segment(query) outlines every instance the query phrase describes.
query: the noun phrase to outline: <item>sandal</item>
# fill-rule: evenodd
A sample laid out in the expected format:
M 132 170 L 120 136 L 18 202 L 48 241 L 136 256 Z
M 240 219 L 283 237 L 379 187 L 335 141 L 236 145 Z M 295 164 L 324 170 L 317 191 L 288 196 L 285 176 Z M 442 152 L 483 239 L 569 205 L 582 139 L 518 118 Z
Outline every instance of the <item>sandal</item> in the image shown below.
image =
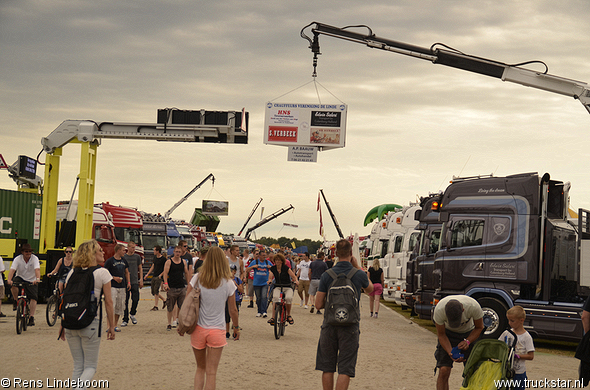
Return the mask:
M 290 325 L 293 325 L 294 323 L 294 321 L 292 317 L 290 315 L 289 317 L 288 315 L 287 320 Z
M 272 318 L 267 321 L 272 327 L 275 323 L 274 318 Z

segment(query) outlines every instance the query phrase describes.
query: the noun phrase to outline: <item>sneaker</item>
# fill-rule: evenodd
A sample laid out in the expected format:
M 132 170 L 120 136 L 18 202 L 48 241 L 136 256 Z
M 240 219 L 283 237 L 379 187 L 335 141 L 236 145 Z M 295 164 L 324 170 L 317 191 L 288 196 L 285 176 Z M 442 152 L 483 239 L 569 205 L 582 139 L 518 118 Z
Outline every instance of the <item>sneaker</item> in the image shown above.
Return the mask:
M 137 324 L 137 320 L 134 315 L 130 315 L 131 322 L 134 324 Z
M 373 317 L 373 313 L 371 311 L 370 316 L 371 317 Z
M 261 313 L 257 313 L 256 316 L 256 317 L 260 317 L 263 315 Z
M 151 309 L 149 310 L 152 311 L 156 311 L 160 309 L 156 306 L 155 306 Z
M 304 301 L 300 302 L 300 307 L 303 307 L 303 302 Z
M 262 314 L 262 317 L 265 318 L 267 317 L 267 313 L 266 312 Z
M 177 320 L 174 320 L 172 323 L 172 328 L 176 328 L 177 326 Z
M 163 301 L 162 309 L 165 309 L 166 307 L 166 301 Z
M 226 339 L 229 339 L 230 337 L 230 333 L 228 332 L 226 332 Z
M 308 305 L 305 305 L 304 308 L 307 309 L 308 309 Z
M 171 331 L 172 327 L 171 325 L 167 325 L 167 326 L 166 330 L 169 331 Z
M 318 311 L 317 309 L 316 314 L 322 314 L 322 313 L 319 309 Z
M 0 312 L 0 318 L 5 317 L 6 317 L 6 315 Z
M 310 310 L 310 313 L 314 313 L 314 306 L 312 306 Z
M 247 307 L 248 308 L 253 308 L 254 306 L 252 301 Z
M 125 321 L 124 321 L 121 323 L 121 327 L 125 327 L 129 324 Z
M 378 318 L 378 313 L 375 313 L 373 316 L 373 318 Z
M 30 316 L 32 317 L 29 317 L 29 320 L 27 326 L 35 326 L 34 317 Z
M 13 304 L 13 311 L 16 311 L 17 307 L 17 303 L 15 301 Z
M 115 327 L 114 331 L 117 332 L 121 332 L 121 329 L 119 327 Z

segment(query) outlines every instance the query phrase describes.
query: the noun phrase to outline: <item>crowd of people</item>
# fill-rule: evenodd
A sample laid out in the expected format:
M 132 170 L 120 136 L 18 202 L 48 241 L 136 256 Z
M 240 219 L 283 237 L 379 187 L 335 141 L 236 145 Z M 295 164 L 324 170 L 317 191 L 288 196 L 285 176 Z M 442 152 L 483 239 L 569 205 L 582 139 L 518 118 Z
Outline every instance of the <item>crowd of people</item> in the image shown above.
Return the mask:
M 237 245 L 224 249 L 215 246 L 191 253 L 185 241 L 180 241 L 170 257 L 165 256 L 161 247 L 155 246 L 153 262 L 147 273 L 143 276 L 142 259 L 135 251 L 136 244 L 116 245 L 114 255 L 105 261 L 103 251 L 94 239 L 80 245 L 75 252 L 70 246 L 48 276 L 56 276 L 60 291 L 68 292 L 68 282 L 77 270 L 91 269 L 94 280 L 93 296 L 103 298 L 107 321 L 106 340 L 113 340 L 122 327 L 139 323 L 136 317 L 140 290 L 151 275 L 151 293 L 154 298 L 153 312 L 159 310 L 159 301 L 167 312 L 167 331 L 177 327 L 179 311 L 187 294 L 194 288 L 200 288 L 201 300 L 197 325 L 190 337 L 197 367 L 194 379 L 194 389 L 215 389 L 216 374 L 224 346 L 229 338 L 240 339 L 239 313 L 243 296 L 249 296 L 249 308 L 256 306 L 255 317 L 268 317 L 269 297 L 272 302 L 269 324 L 274 325 L 274 311 L 279 298 L 279 287 L 284 287 L 287 319 L 289 325 L 295 323 L 291 310 L 295 288 L 299 294 L 301 307 L 319 314 L 325 311 L 318 344 L 315 369 L 322 372 L 321 382 L 324 389 L 348 389 L 350 378 L 354 377 L 359 344 L 360 329 L 358 320 L 344 326 L 334 323 L 334 315 L 327 306 L 335 280 L 344 274 L 354 288 L 357 303 L 353 310 L 358 312 L 361 290 L 370 295 L 370 317 L 378 319 L 379 299 L 383 289 L 383 273 L 378 260 L 373 261 L 368 270 L 364 270 L 352 253 L 350 241 L 340 240 L 336 245 L 337 263 L 320 252 L 312 256 L 306 252 L 300 256 L 284 249 L 270 252 L 263 248 L 241 251 Z M 475 299 L 460 294 L 443 298 L 436 306 L 433 313 L 438 339 L 435 355 L 438 370 L 437 389 L 447 389 L 453 363 L 465 363 L 473 346 L 480 338 L 484 329 L 482 309 Z M 74 361 L 73 379 L 91 380 L 97 370 L 102 313 L 94 318 L 91 324 L 81 329 L 61 328 L 58 337 L 67 341 Z M 7 278 L 7 284 L 12 287 L 13 296 L 18 295 L 14 284 L 23 283 L 30 302 L 31 317 L 28 324 L 33 327 L 40 274 L 39 259 L 33 254 L 30 245 L 24 244 L 20 255 L 14 259 Z M 517 338 L 515 370 L 518 379 L 526 379 L 525 361 L 534 359 L 534 345 L 530 336 L 523 327 L 526 314 L 519 305 L 508 310 L 507 318 L 513 332 L 504 334 L 499 338 L 509 343 L 512 336 Z M 586 330 L 590 316 L 585 308 L 583 319 Z M 0 273 L 5 271 L 0 257 Z M 348 312 L 349 318 L 355 318 L 355 312 Z

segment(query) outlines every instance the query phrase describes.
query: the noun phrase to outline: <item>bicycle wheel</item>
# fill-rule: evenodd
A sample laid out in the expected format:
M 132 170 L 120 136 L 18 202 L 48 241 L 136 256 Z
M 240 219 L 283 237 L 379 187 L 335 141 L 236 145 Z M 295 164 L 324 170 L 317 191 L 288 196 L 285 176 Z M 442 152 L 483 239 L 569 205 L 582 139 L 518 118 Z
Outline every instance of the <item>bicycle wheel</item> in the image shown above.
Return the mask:
M 281 317 L 282 311 L 282 305 L 278 304 L 275 311 L 274 322 L 274 329 L 275 339 L 279 339 L 281 335 L 280 328 L 281 321 L 282 315 Z
M 54 295 L 49 298 L 49 299 L 47 303 L 46 310 L 46 320 L 48 325 L 50 326 L 54 326 L 57 320 L 57 304 L 58 306 L 57 297 Z
M 24 302 L 23 300 L 23 308 L 22 323 L 22 327 L 25 332 L 27 329 L 29 319 L 30 315 L 30 310 L 28 302 Z
M 280 335 L 283 336 L 284 336 L 286 324 L 287 324 L 287 317 L 286 310 L 282 310 L 282 312 L 280 324 L 279 329 L 280 327 Z
M 17 305 L 16 316 L 16 330 L 17 334 L 21 334 L 23 330 L 23 322 L 24 320 L 23 315 L 24 301 L 20 300 L 19 301 Z

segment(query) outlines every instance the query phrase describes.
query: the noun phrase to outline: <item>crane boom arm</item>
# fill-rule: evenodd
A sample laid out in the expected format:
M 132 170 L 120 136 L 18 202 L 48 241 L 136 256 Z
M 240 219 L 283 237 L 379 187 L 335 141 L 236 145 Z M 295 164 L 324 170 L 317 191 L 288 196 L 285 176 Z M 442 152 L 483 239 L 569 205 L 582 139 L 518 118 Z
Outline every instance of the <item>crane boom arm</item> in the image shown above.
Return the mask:
M 182 198 L 167 211 L 164 215 L 164 219 L 167 220 L 170 216 L 172 212 L 173 212 L 185 201 L 204 184 L 207 180 L 211 179 L 214 185 L 215 179 L 214 175 L 211 173 L 204 179 L 186 195 Z
M 268 216 L 260 221 L 255 225 L 247 230 L 245 237 L 246 241 L 250 237 L 251 233 L 256 229 L 276 218 L 290 210 L 294 208 L 291 204 L 289 207 L 281 209 L 278 211 Z
M 343 240 L 344 236 L 337 221 L 335 216 L 323 192 L 323 189 L 319 189 L 322 196 L 333 222 L 338 233 L 340 238 Z
M 243 231 L 246 227 L 248 223 L 252 217 L 254 213 L 259 206 L 263 199 L 264 198 L 260 198 L 260 199 L 255 205 L 247 219 L 243 226 L 238 234 L 240 237 Z
M 450 49 L 436 48 L 438 44 L 425 48 L 405 43 L 378 37 L 374 35 L 368 26 L 353 26 L 340 28 L 316 22 L 312 22 L 301 31 L 301 36 L 310 42 L 310 48 L 314 54 L 314 76 L 317 63 L 317 55 L 321 55 L 318 35 L 322 34 L 366 45 L 370 47 L 430 61 L 434 63 L 448 66 L 500 79 L 506 81 L 571 97 L 580 101 L 590 114 L 590 93 L 587 83 L 552 75 L 545 72 L 530 70 L 517 65 L 511 65 L 496 61 L 469 55 Z M 362 34 L 348 29 L 352 27 L 364 27 L 368 29 L 369 34 Z M 308 26 L 312 26 L 313 39 L 307 36 L 304 31 Z

